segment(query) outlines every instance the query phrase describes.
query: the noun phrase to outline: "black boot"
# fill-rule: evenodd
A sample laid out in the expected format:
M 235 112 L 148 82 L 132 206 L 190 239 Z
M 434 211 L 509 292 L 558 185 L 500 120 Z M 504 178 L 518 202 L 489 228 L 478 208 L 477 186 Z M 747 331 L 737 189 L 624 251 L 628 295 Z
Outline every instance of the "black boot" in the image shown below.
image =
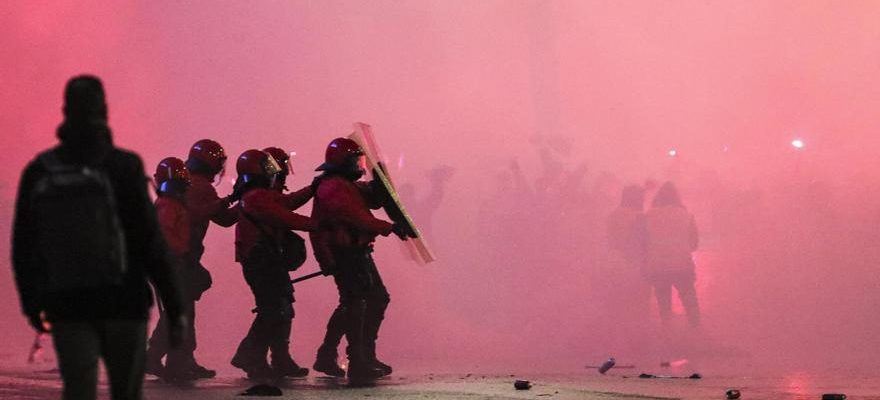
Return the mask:
M 386 291 L 382 290 L 369 298 L 367 303 L 364 336 L 364 350 L 366 358 L 372 362 L 372 366 L 382 371 L 384 376 L 392 374 L 393 368 L 377 359 L 376 352 L 376 343 L 378 338 L 378 334 L 390 299 Z
M 236 354 L 231 361 L 230 364 L 235 367 L 244 371 L 249 379 L 259 380 L 264 379 L 275 379 L 275 374 L 271 367 L 263 360 L 262 362 L 251 360 L 247 360 L 238 354 Z
M 316 356 L 316 360 L 313 366 L 314 370 L 325 374 L 329 376 L 338 377 L 345 377 L 346 371 L 339 366 L 337 362 L 338 355 L 336 351 L 336 347 L 327 347 L 326 343 L 319 348 Z
M 273 360 L 272 365 L 272 369 L 278 377 L 290 377 L 297 378 L 306 377 L 309 373 L 309 369 L 300 366 L 291 358 L 287 356 L 286 360 L 280 361 Z
M 191 363 L 190 368 L 195 376 L 200 379 L 208 379 L 216 377 L 216 371 L 205 367 L 199 364 L 193 360 L 192 365 Z
M 346 371 L 339 367 L 337 360 L 338 356 L 337 349 L 346 330 L 348 316 L 346 307 L 340 303 L 334 311 L 327 324 L 327 328 L 323 342 L 317 352 L 315 364 L 313 366 L 313 370 L 335 377 L 345 377 Z

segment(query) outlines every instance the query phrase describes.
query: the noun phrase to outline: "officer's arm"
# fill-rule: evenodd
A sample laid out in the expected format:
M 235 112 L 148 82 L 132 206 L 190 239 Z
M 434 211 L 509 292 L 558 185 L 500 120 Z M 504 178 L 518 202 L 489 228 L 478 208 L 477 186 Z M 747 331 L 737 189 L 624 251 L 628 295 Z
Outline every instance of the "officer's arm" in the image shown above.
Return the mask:
M 310 218 L 293 212 L 287 209 L 270 196 L 268 191 L 262 192 L 251 192 L 245 195 L 241 202 L 244 212 L 252 218 L 267 225 L 293 230 L 306 231 L 313 231 L 317 229 L 317 224 Z
M 193 185 L 187 191 L 186 197 L 187 207 L 191 218 L 198 221 L 208 219 L 217 224 L 224 227 L 228 227 L 234 225 L 238 220 L 238 215 L 234 208 L 230 207 L 229 201 L 218 196 L 215 189 L 211 186 Z
M 699 241 L 699 236 L 697 227 L 693 216 L 690 216 L 689 227 L 689 238 L 690 242 L 691 250 L 694 251 L 698 249 Z
M 312 185 L 301 188 L 300 190 L 283 195 L 284 202 L 286 207 L 290 210 L 295 210 L 306 204 L 313 196 L 314 192 L 311 186 Z
M 361 195 L 370 209 L 378 209 L 383 207 L 391 201 L 391 197 L 384 185 L 378 178 L 375 178 L 368 182 L 356 182 L 355 184 L 360 192 Z

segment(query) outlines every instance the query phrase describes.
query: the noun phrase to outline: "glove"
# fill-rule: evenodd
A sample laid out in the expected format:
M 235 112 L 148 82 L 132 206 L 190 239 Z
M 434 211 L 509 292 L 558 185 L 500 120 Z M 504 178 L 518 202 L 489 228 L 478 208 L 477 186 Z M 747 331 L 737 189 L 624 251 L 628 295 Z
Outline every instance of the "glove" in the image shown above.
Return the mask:
M 233 192 L 228 196 L 224 199 L 229 205 L 240 200 L 244 193 L 244 183 L 241 181 L 236 181 L 233 187 Z
M 392 232 L 401 240 L 406 241 L 409 237 L 415 238 L 416 236 L 412 231 L 407 224 L 399 223 L 394 223 L 392 226 Z
M 48 333 L 49 331 L 43 317 L 42 313 L 38 312 L 37 313 L 29 314 L 27 316 L 29 324 L 39 333 Z
M 185 338 L 187 329 L 188 321 L 182 314 L 170 320 L 168 335 L 169 346 L 174 349 L 178 348 L 183 342 Z

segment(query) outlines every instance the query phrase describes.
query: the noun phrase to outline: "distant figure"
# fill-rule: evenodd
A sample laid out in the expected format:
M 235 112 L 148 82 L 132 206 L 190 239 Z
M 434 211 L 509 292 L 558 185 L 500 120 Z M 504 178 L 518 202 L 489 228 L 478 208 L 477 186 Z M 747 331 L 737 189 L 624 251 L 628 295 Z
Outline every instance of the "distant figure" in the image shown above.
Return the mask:
M 640 186 L 626 186 L 622 192 L 620 206 L 613 211 L 607 218 L 607 233 L 609 246 L 619 254 L 634 267 L 639 268 L 644 261 L 644 244 L 638 232 L 638 226 L 643 218 L 644 190 Z
M 448 182 L 454 174 L 455 169 L 449 166 L 443 165 L 431 169 L 425 173 L 430 183 L 429 192 L 423 196 L 417 198 L 414 184 L 408 183 L 402 184 L 398 191 L 400 197 L 413 215 L 417 217 L 420 224 L 420 228 L 421 234 L 430 240 L 433 232 L 433 219 L 445 196 L 446 188 Z
M 644 190 L 639 186 L 626 186 L 622 192 L 620 205 L 609 214 L 606 219 L 607 242 L 611 252 L 608 265 L 602 272 L 603 285 L 609 292 L 600 297 L 607 301 L 606 311 L 619 322 L 625 321 L 633 324 L 634 329 L 642 324 L 646 319 L 650 297 L 650 289 L 641 276 L 644 264 L 645 253 L 643 235 L 639 234 L 644 222 L 643 206 L 644 202 Z M 621 320 L 621 316 L 628 317 Z
M 147 189 L 147 178 L 139 155 L 113 147 L 102 82 L 94 76 L 76 76 L 67 83 L 64 102 L 64 120 L 57 132 L 61 145 L 42 153 L 25 168 L 19 187 L 13 234 L 13 267 L 23 309 L 32 326 L 39 331 L 51 330 L 63 383 L 63 399 L 95 399 L 99 357 L 103 359 L 109 378 L 111 395 L 114 400 L 141 399 L 143 381 L 147 326 L 151 299 L 148 278 L 157 289 L 169 318 L 171 345 L 177 346 L 183 333 L 179 288 Z
M 691 253 L 698 248 L 698 233 L 694 218 L 683 205 L 677 190 L 671 182 L 667 182 L 661 186 L 653 200 L 652 209 L 647 212 L 643 230 L 646 254 L 644 272 L 648 281 L 654 288 L 661 319 L 667 325 L 671 318 L 671 287 L 675 286 L 682 304 L 685 308 L 690 325 L 695 327 L 700 325 L 700 314 L 695 287 L 695 267 Z

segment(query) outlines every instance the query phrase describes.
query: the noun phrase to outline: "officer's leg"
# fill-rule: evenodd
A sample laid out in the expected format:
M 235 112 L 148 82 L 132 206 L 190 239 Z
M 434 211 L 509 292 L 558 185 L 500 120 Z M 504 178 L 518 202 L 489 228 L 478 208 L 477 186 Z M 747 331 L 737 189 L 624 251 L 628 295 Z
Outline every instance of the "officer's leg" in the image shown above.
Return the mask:
M 251 326 L 247 334 L 240 344 L 231 362 L 233 366 L 245 370 L 250 377 L 262 377 L 271 373 L 270 369 L 266 360 L 270 338 L 270 334 L 274 320 L 278 319 L 274 315 L 280 315 L 281 311 L 278 298 L 271 291 L 271 282 L 268 282 L 258 269 L 259 265 L 247 264 L 243 267 L 246 280 L 254 296 L 256 305 L 256 313 Z
M 192 367 L 193 364 L 192 355 L 194 340 L 189 337 L 184 337 L 184 340 L 177 348 L 169 350 L 163 375 L 164 378 L 172 380 L 189 380 L 197 378 Z M 184 336 L 191 336 L 196 334 L 192 326 L 194 322 L 193 316 L 195 303 L 194 300 L 185 298 L 182 302 L 182 316 L 186 320 L 187 328 Z
M 367 264 L 372 277 L 373 284 L 369 292 L 367 299 L 367 303 L 364 338 L 364 347 L 365 355 L 368 359 L 373 361 L 376 366 L 384 370 L 386 374 L 390 374 L 392 369 L 390 366 L 379 361 L 376 356 L 376 342 L 378 338 L 378 333 L 385 316 L 385 312 L 390 301 L 390 296 L 372 259 L 373 258 L 369 258 Z
M 162 359 L 167 354 L 169 346 L 168 339 L 168 318 L 166 313 L 162 310 L 159 315 L 159 319 L 149 339 L 148 348 L 146 355 L 146 373 L 159 376 L 162 372 L 163 368 Z
M 294 361 L 290 354 L 289 344 L 293 318 L 295 315 L 293 308 L 293 304 L 290 296 L 284 296 L 281 300 L 281 311 L 275 324 L 272 330 L 269 346 L 271 351 L 272 367 L 277 375 L 283 377 L 303 377 L 308 375 L 309 369 L 301 367 Z
M 346 311 L 346 322 L 345 331 L 348 344 L 347 351 L 349 361 L 348 378 L 353 379 L 373 379 L 385 375 L 373 366 L 371 360 L 367 358 L 365 345 L 366 339 L 365 335 L 367 314 L 367 296 L 371 283 L 368 278 L 359 273 L 352 273 L 348 274 L 338 274 L 335 278 L 340 290 L 341 299 Z
M 316 371 L 322 372 L 330 376 L 343 377 L 346 373 L 337 364 L 338 355 L 337 350 L 342 338 L 345 334 L 345 328 L 347 321 L 347 307 L 340 302 L 332 314 L 327 324 L 327 329 L 322 343 L 317 352 L 315 363 L 313 367 Z

